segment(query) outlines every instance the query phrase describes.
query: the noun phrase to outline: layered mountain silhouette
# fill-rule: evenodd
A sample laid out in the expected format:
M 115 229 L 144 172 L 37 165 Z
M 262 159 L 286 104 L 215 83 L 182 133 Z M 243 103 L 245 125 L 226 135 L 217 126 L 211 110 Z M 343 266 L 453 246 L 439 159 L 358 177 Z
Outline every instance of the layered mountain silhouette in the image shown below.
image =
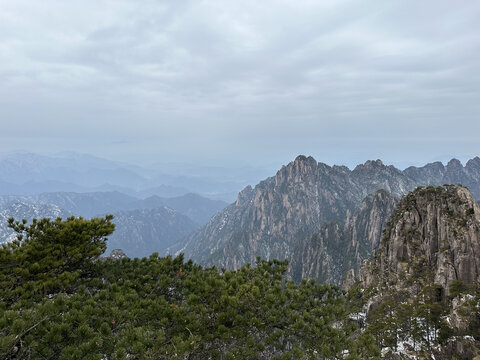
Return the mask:
M 117 191 L 134 197 L 143 198 L 152 196 L 169 197 L 181 196 L 190 193 L 196 193 L 208 198 L 232 201 L 240 189 L 247 184 L 258 181 L 269 173 L 263 169 L 229 164 L 225 166 L 208 167 L 203 164 L 174 164 L 167 162 L 147 165 L 133 164 L 105 159 L 90 155 L 71 152 L 66 152 L 48 156 L 26 152 L 14 152 L 16 153 L 0 154 L 0 195 L 34 195 L 42 193 L 61 192 L 106 192 Z
M 87 193 L 57 192 L 20 196 L 8 195 L 0 196 L 0 242 L 12 240 L 15 236 L 12 230 L 8 228 L 8 218 L 12 217 L 18 220 L 25 219 L 30 221 L 34 218 L 50 218 L 74 216 L 82 216 L 86 218 L 101 216 L 112 213 L 115 217 L 113 221 L 116 225 L 116 229 L 107 243 L 108 251 L 117 248 L 122 248 L 128 256 L 133 257 L 149 256 L 153 252 L 163 252 L 176 241 L 178 241 L 209 220 L 212 215 L 224 208 L 226 204 L 222 201 L 208 199 L 196 194 L 187 194 L 179 197 L 165 198 L 154 196 L 144 199 L 140 199 L 117 192 L 99 192 Z

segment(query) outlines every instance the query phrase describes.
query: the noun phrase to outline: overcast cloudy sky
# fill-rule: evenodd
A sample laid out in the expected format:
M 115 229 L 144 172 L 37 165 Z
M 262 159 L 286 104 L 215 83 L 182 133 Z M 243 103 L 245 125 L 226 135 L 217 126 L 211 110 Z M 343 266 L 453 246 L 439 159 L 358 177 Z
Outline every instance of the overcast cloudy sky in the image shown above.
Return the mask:
M 463 159 L 480 154 L 480 1 L 347 1 L 267 0 L 171 1 L 103 0 L 60 1 L 0 0 L 0 153 L 21 149 L 43 153 L 71 150 L 113 158 L 182 161 L 237 161 L 255 164 L 286 163 L 300 153 L 312 155 L 319 161 L 350 165 L 378 158 L 400 166 L 456 157 Z

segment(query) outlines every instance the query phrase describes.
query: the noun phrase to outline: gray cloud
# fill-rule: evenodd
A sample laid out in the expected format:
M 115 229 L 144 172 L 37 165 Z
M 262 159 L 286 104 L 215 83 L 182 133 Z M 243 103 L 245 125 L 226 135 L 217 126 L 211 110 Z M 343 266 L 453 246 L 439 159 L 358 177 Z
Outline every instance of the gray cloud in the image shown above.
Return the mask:
M 3 141 L 0 150 L 7 151 L 15 146 L 48 151 L 60 147 L 115 156 L 175 156 L 182 158 L 282 159 L 284 163 L 299 153 L 309 153 L 326 162 L 356 162 L 372 157 L 394 162 L 427 161 L 443 156 L 479 155 L 475 135 L 479 132 L 480 65 L 480 37 L 477 24 L 480 13 L 480 5 L 474 2 L 423 1 L 365 2 L 343 1 L 141 1 L 31 1 L 17 0 L 0 3 L 0 133 Z

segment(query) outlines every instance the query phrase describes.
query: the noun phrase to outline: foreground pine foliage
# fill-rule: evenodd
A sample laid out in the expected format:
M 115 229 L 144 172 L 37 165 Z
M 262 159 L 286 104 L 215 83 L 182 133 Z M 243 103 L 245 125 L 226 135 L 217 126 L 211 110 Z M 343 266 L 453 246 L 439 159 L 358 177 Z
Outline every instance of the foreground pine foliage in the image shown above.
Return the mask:
M 114 229 L 111 216 L 89 220 L 78 218 L 34 221 L 31 225 L 10 220 L 10 226 L 19 233 L 17 241 L 2 245 L 0 252 L 0 359 L 269 359 L 377 358 L 380 354 L 372 338 L 366 335 L 354 338 L 350 335 L 357 330 L 355 323 L 347 320 L 345 297 L 337 287 L 303 280 L 299 285 L 286 280 L 287 262 L 259 260 L 255 267 L 246 266 L 237 271 L 219 271 L 215 268 L 206 269 L 184 260 L 182 256 L 161 258 L 153 253 L 149 258 L 112 260 L 98 258 L 105 249 L 106 238 Z

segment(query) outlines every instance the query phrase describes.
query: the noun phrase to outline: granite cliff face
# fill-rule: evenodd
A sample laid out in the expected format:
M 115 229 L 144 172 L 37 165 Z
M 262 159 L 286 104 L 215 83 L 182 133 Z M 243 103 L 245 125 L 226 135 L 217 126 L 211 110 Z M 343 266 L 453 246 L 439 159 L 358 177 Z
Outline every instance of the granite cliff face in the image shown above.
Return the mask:
M 373 194 L 369 195 L 363 200 L 361 205 L 356 211 L 352 217 L 347 217 L 345 228 L 346 235 L 349 240 L 348 243 L 355 251 L 355 258 L 361 261 L 366 257 L 370 257 L 373 250 L 379 246 L 383 230 L 387 221 L 393 213 L 398 203 L 398 199 L 384 190 L 379 190 Z
M 464 168 L 459 161 L 454 159 L 444 166 L 440 163 L 434 163 L 418 168 L 411 167 L 403 171 L 383 164 L 380 160 L 368 161 L 352 170 L 342 166 L 330 166 L 320 163 L 311 157 L 298 156 L 295 160 L 279 170 L 276 175 L 261 182 L 253 188 L 248 185 L 238 196 L 238 200 L 213 217 L 209 223 L 170 249 L 169 252 L 184 252 L 186 256 L 204 265 L 235 269 L 247 263 L 254 263 L 257 256 L 268 259 L 290 259 L 292 277 L 305 276 L 327 281 L 340 282 L 350 267 L 357 274 L 360 262 L 369 257 L 379 243 L 383 225 L 392 213 L 396 202 L 393 198 L 400 198 L 420 185 L 433 184 L 442 184 L 447 181 L 467 183 L 474 188 L 478 188 L 480 198 L 480 158 L 471 159 Z
M 183 244 L 171 250 L 183 251 L 187 257 L 206 265 L 216 265 L 220 267 L 237 268 L 246 263 L 254 263 L 257 256 L 269 259 L 276 258 L 283 259 L 291 257 L 297 242 L 321 231 L 323 225 L 332 222 L 338 222 L 342 230 L 348 218 L 353 222 L 352 214 L 367 196 L 379 189 L 385 189 L 399 197 L 416 185 L 414 181 L 392 166 L 384 166 L 380 160 L 367 162 L 358 166 L 352 171 L 346 167 L 336 166 L 331 167 L 322 163 L 318 163 L 311 157 L 299 156 L 292 162 L 278 171 L 276 175 L 261 182 L 255 188 L 247 187 L 240 193 L 236 202 L 214 216 L 207 225 L 187 238 Z
M 329 223 L 323 226 L 320 231 L 309 238 L 303 238 L 298 240 L 290 257 L 290 272 L 293 279 L 299 281 L 303 278 L 313 278 L 321 282 L 341 284 L 344 279 L 346 273 L 349 269 L 353 270 L 353 276 L 357 274 L 364 259 L 369 258 L 379 243 L 383 229 L 399 200 L 382 189 L 373 194 L 367 196 L 352 216 L 348 216 L 344 226 L 337 222 Z
M 415 287 L 427 280 L 441 286 L 448 296 L 450 284 L 456 279 L 468 285 L 480 281 L 480 209 L 466 187 L 448 185 L 443 187 L 425 187 L 419 188 L 403 198 L 387 226 L 380 246 L 373 258 L 365 263 L 360 272 L 360 279 L 365 287 L 383 283 L 402 288 Z

